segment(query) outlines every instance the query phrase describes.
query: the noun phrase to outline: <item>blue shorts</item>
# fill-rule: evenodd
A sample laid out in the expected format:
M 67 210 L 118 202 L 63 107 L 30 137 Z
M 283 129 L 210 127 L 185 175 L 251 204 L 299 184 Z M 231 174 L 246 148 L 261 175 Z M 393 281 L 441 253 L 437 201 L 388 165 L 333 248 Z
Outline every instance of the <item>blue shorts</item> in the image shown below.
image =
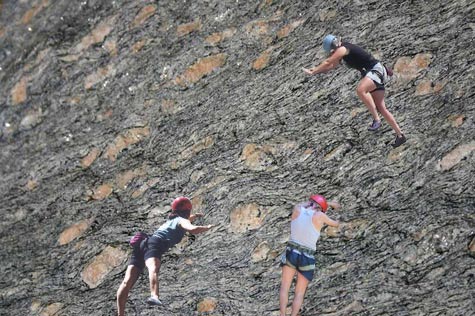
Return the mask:
M 141 242 L 139 247 L 134 247 L 132 255 L 128 265 L 133 265 L 137 267 L 141 270 L 143 270 L 145 266 L 145 261 L 150 258 L 158 258 L 160 261 L 162 256 L 168 249 L 168 242 L 161 239 L 155 236 L 151 236 Z
M 315 265 L 316 261 L 314 256 L 304 253 L 300 251 L 287 246 L 285 251 L 281 257 L 281 266 L 286 265 L 296 270 L 304 276 L 308 281 L 312 281 L 314 275 Z

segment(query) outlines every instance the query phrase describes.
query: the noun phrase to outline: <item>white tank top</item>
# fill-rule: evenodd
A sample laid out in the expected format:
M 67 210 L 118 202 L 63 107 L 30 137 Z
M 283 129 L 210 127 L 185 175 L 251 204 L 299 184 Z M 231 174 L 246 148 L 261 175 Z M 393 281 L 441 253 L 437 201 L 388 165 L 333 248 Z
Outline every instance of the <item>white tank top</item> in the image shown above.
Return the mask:
M 312 209 L 308 209 L 302 206 L 300 208 L 300 212 L 299 216 L 295 219 L 291 221 L 291 233 L 290 240 L 300 245 L 304 246 L 313 250 L 316 250 L 316 244 L 320 236 L 320 232 L 315 228 L 312 222 L 312 218 L 315 213 Z

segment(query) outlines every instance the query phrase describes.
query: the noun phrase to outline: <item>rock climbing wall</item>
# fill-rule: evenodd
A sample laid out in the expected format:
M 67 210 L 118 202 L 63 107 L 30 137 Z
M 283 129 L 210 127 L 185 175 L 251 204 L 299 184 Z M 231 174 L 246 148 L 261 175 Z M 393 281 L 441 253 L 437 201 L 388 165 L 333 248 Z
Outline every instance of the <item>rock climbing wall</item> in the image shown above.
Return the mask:
M 149 291 L 146 273 L 140 278 L 128 299 L 127 315 L 277 315 L 280 280 L 279 257 L 288 238 L 292 206 L 317 192 L 341 203 L 343 208 L 328 215 L 345 223 L 338 229 L 325 229 L 318 244 L 316 275 L 307 292 L 302 315 L 475 315 L 475 207 L 474 180 L 475 3 L 471 1 L 316 1 L 260 0 L 132 1 L 0 0 L 0 273 L 0 315 L 115 315 L 115 294 L 124 274 L 130 251 L 127 241 L 137 230 L 152 232 L 166 219 L 171 201 L 178 195 L 191 196 L 195 210 L 206 214 L 198 223 L 219 225 L 203 235 L 188 236 L 164 257 L 160 277 L 162 308 L 149 307 L 144 303 Z M 330 32 L 362 46 L 394 69 L 395 76 L 387 88 L 386 103 L 409 140 L 396 150 L 389 145 L 395 136 L 386 122 L 376 134 L 366 131 L 372 119 L 355 92 L 360 74 L 343 66 L 329 73 L 308 77 L 300 68 L 313 66 L 325 59 L 321 39 Z

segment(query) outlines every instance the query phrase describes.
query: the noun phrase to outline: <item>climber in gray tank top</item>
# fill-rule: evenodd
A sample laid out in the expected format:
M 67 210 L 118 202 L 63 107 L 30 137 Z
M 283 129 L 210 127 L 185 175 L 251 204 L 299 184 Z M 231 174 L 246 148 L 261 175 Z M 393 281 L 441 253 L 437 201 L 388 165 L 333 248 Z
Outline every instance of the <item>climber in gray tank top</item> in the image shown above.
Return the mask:
M 288 295 L 293 278 L 297 273 L 297 281 L 296 283 L 291 315 L 296 316 L 300 310 L 308 284 L 313 278 L 315 266 L 315 256 L 316 244 L 320 236 L 320 231 L 324 225 L 339 227 L 339 222 L 331 219 L 325 214 L 329 206 L 335 209 L 339 209 L 340 205 L 336 202 L 328 201 L 321 195 L 311 195 L 308 201 L 298 204 L 294 207 L 291 219 L 291 226 L 290 239 L 284 252 L 281 257 L 282 277 L 280 292 L 280 315 L 285 316 L 288 302 Z
M 165 244 L 166 242 L 167 250 L 175 245 L 180 242 L 184 235 L 186 231 L 179 225 L 182 219 L 183 218 L 178 216 L 162 224 L 154 233 L 151 239 L 155 239 L 160 241 Z
M 308 69 L 303 67 L 304 72 L 311 75 L 327 72 L 337 67 L 343 60 L 348 67 L 358 70 L 362 76 L 356 90 L 358 96 L 365 105 L 373 117 L 373 122 L 368 128 L 369 131 L 377 131 L 381 126 L 381 120 L 379 116 L 378 110 L 392 128 L 396 134 L 396 138 L 392 145 L 394 147 L 400 146 L 406 142 L 406 138 L 398 124 L 393 116 L 386 107 L 384 99 L 385 89 L 385 85 L 389 80 L 392 72 L 365 50 L 359 46 L 348 42 L 344 42 L 333 35 L 327 35 L 323 41 L 323 49 L 331 55 L 319 65 Z
M 134 247 L 133 252 L 124 279 L 117 292 L 117 300 L 118 316 L 125 316 L 125 307 L 128 294 L 146 265 L 149 273 L 150 289 L 151 295 L 147 300 L 147 304 L 152 305 L 161 305 L 159 298 L 159 286 L 158 277 L 162 255 L 169 249 L 181 241 L 187 231 L 192 234 L 198 234 L 207 231 L 214 225 L 196 226 L 192 224 L 195 219 L 204 215 L 200 213 L 191 214 L 192 205 L 190 200 L 185 197 L 178 197 L 173 202 L 171 206 L 172 211 L 169 216 L 169 219 L 156 230 L 153 235 L 141 241 L 138 247 Z

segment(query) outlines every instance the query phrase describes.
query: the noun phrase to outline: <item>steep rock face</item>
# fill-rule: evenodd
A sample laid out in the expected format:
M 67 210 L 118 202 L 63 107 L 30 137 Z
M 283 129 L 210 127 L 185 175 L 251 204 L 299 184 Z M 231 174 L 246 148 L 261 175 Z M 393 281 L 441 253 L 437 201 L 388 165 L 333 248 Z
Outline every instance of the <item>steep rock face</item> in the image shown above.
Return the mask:
M 196 210 L 205 213 L 204 222 L 220 225 L 206 234 L 187 238 L 164 257 L 160 277 L 163 308 L 148 308 L 144 303 L 148 290 L 146 273 L 137 283 L 129 299 L 128 315 L 277 315 L 280 274 L 278 260 L 289 234 L 289 215 L 293 205 L 316 191 L 341 202 L 343 210 L 329 214 L 347 223 L 340 229 L 326 229 L 318 245 L 316 277 L 308 289 L 303 315 L 474 315 L 475 279 L 474 118 L 474 3 L 470 1 L 222 1 L 93 1 L 5 0 L 0 1 L 0 192 L 1 315 L 110 315 L 115 313 L 115 292 L 122 279 L 130 249 L 126 241 L 137 230 L 153 231 L 165 220 L 171 200 L 178 195 L 191 195 Z M 359 74 L 344 67 L 323 75 L 308 78 L 300 68 L 322 61 L 321 38 L 330 31 L 363 46 L 395 69 L 396 75 L 387 90 L 387 104 L 407 135 L 408 142 L 396 150 L 387 145 L 394 137 L 388 125 L 374 135 L 365 129 L 371 118 L 354 93 Z

